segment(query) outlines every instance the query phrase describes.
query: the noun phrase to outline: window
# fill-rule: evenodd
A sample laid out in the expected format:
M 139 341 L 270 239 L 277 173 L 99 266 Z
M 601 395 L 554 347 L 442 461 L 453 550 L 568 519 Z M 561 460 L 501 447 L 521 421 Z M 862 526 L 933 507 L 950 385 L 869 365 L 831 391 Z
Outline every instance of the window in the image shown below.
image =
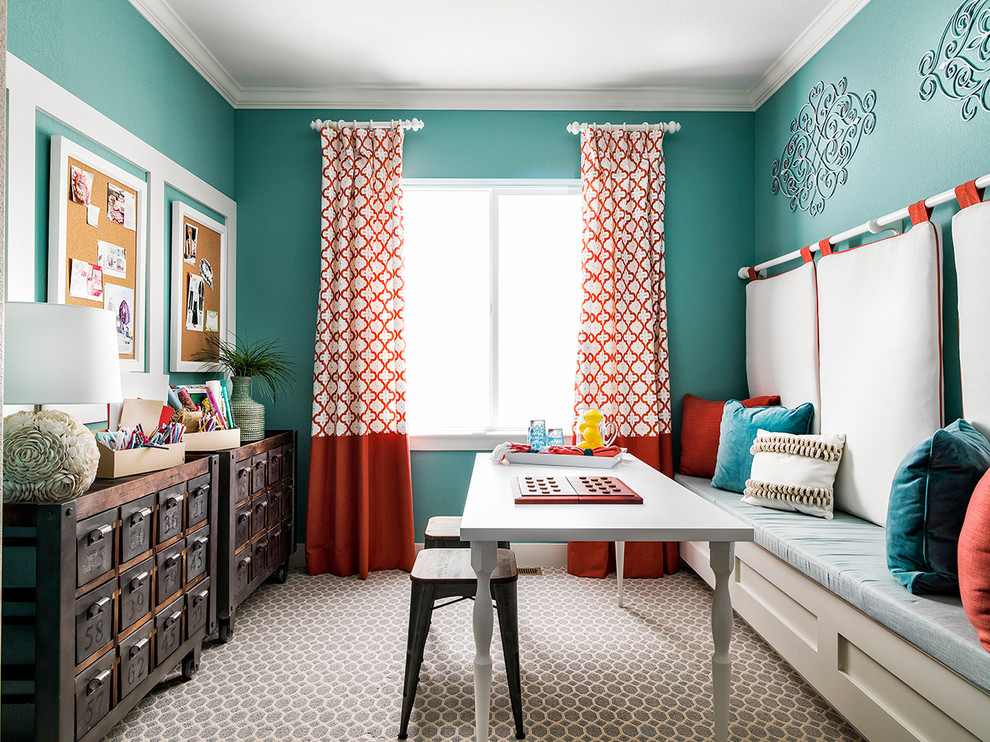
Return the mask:
M 579 183 L 515 183 L 408 181 L 404 184 L 406 361 L 407 365 L 407 417 L 411 436 L 502 434 L 524 431 L 531 418 L 544 418 L 549 427 L 570 428 L 581 295 L 581 200 Z

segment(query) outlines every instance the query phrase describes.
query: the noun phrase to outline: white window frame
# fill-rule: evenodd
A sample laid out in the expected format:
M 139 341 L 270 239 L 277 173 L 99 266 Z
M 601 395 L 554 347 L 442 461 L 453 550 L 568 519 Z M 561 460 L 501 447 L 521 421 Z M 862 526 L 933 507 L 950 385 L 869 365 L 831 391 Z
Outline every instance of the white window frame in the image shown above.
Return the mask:
M 493 420 L 498 407 L 498 363 L 499 359 L 498 310 L 498 235 L 498 198 L 502 195 L 579 195 L 581 191 L 581 179 L 460 179 L 404 178 L 402 184 L 404 190 L 466 190 L 489 191 L 489 315 L 490 349 L 488 386 L 489 390 L 489 420 Z M 500 429 L 492 428 L 472 433 L 409 435 L 410 449 L 417 450 L 484 451 L 508 440 L 525 440 L 526 430 Z

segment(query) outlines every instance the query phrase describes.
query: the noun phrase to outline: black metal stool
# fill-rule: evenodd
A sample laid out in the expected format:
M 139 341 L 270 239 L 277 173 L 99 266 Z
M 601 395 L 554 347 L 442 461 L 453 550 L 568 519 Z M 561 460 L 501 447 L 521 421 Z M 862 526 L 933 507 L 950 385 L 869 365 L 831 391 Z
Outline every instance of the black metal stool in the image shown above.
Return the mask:
M 426 527 L 424 537 L 424 548 L 428 549 L 437 548 L 469 548 L 471 543 L 460 540 L 461 516 L 435 516 L 430 518 Z M 499 541 L 497 545 L 498 549 L 510 549 L 509 541 Z
M 474 598 L 477 588 L 477 580 L 470 562 L 470 552 L 462 548 L 433 548 L 423 550 L 418 553 L 411 575 L 411 602 L 401 717 L 398 739 L 406 739 L 409 720 L 418 684 L 425 646 L 431 623 L 433 610 L 466 599 Z M 524 739 L 522 712 L 517 600 L 517 571 L 514 553 L 500 548 L 497 553 L 497 564 L 491 575 L 491 594 L 495 604 L 502 643 L 517 739 Z M 455 598 L 438 606 L 435 602 L 446 598 Z

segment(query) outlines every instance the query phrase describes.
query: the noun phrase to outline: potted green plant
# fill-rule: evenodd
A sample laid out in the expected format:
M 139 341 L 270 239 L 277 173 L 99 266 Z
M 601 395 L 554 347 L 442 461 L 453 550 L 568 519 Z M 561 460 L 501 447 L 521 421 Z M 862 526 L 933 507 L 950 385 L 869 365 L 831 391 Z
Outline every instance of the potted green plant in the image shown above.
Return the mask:
M 259 379 L 274 403 L 280 395 L 288 392 L 292 384 L 293 361 L 277 340 L 260 340 L 252 341 L 236 338 L 232 341 L 223 340 L 217 333 L 207 333 L 205 338 L 210 348 L 199 352 L 195 358 L 218 367 L 233 380 L 230 398 L 231 415 L 235 424 L 241 431 L 241 442 L 259 441 L 265 435 L 264 406 L 251 398 L 252 379 Z

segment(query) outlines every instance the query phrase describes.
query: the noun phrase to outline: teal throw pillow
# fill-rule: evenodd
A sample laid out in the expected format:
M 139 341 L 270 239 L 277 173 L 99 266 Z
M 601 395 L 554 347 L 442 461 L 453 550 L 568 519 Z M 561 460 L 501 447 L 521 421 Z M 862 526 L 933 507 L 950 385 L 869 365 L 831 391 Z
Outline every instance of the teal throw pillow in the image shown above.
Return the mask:
M 794 408 L 776 407 L 745 407 L 737 400 L 730 400 L 725 404 L 720 429 L 719 444 L 712 486 L 731 491 L 742 493 L 750 476 L 754 456 L 750 451 L 759 430 L 800 435 L 809 434 L 814 416 L 814 405 L 808 402 Z
M 966 420 L 960 419 L 935 433 L 909 451 L 897 469 L 892 482 L 886 526 L 887 565 L 893 576 L 913 594 L 958 593 L 957 560 L 958 541 L 970 498 L 978 482 L 990 466 L 990 442 Z

